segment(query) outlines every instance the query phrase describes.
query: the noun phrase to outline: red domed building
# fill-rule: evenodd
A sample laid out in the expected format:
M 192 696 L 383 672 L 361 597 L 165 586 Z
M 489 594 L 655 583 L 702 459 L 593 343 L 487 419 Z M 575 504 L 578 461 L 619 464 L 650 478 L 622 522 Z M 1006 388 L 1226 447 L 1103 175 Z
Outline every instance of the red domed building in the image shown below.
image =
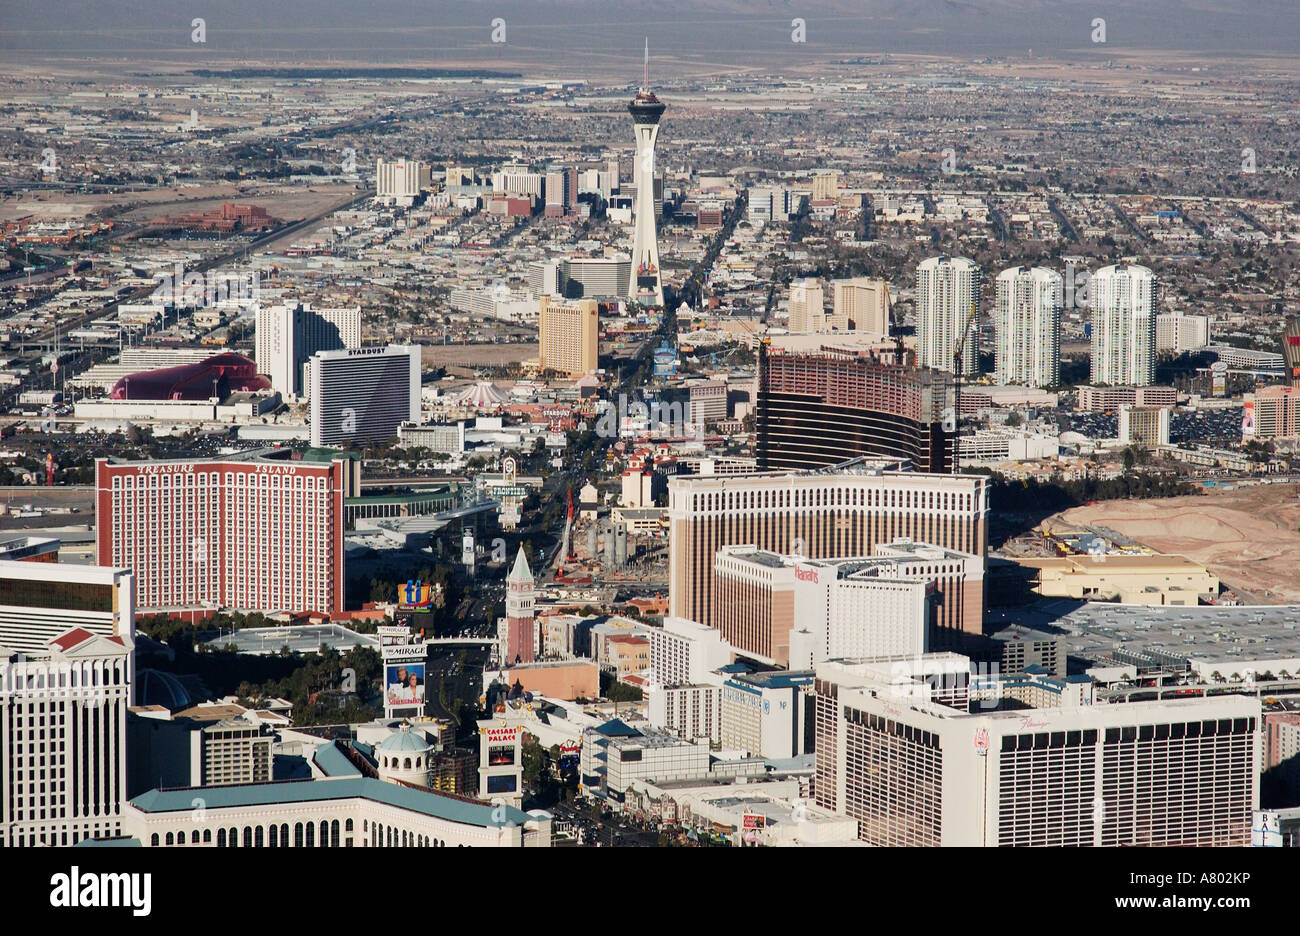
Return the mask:
M 271 381 L 259 374 L 254 361 L 235 353 L 220 353 L 201 362 L 136 373 L 122 378 L 112 387 L 111 398 L 115 400 L 150 401 L 172 400 L 187 401 L 203 401 L 215 397 L 223 399 L 233 392 L 253 392 L 271 389 Z

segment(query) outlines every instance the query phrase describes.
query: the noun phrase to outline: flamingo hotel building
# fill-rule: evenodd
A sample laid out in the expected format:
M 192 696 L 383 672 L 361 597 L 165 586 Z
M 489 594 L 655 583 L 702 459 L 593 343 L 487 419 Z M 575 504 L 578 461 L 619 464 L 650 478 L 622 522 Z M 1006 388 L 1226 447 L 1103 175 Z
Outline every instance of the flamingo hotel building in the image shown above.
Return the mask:
M 1242 695 L 1095 704 L 1088 678 L 1037 676 L 1037 702 L 1031 707 L 1005 705 L 935 698 L 922 678 L 912 693 L 899 680 L 905 668 L 966 659 L 955 653 L 880 662 L 828 661 L 815 668 L 816 751 L 815 802 L 829 812 L 857 819 L 860 840 L 876 846 L 1248 846 L 1251 841 L 1252 814 L 1259 802 L 1260 699 Z
M 334 614 L 344 609 L 344 501 L 347 472 L 345 459 L 309 460 L 292 451 L 265 450 L 217 459 L 130 462 L 101 458 L 95 463 L 98 564 L 134 570 L 138 613 L 225 608 L 265 612 L 282 611 Z

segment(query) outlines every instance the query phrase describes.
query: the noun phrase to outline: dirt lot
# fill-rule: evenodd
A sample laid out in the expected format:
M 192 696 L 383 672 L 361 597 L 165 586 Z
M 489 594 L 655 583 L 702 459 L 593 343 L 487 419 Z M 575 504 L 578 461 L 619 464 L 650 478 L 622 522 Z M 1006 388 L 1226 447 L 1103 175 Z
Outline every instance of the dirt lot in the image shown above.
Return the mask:
M 424 345 L 421 350 L 423 367 L 447 366 L 452 373 L 463 376 L 469 375 L 476 366 L 498 366 L 537 358 L 538 346 L 536 342 L 514 343 L 469 345 Z
M 288 220 L 305 217 L 355 194 L 351 186 L 321 184 L 306 186 L 238 184 L 233 182 L 212 184 L 199 188 L 166 188 L 149 191 L 126 191 L 116 194 L 65 193 L 45 191 L 28 192 L 0 199 L 0 223 L 30 216 L 43 220 L 87 217 L 106 208 L 128 208 L 117 216 L 119 221 L 143 222 L 156 217 L 217 209 L 225 201 L 262 206 L 273 216 Z
M 1160 552 L 1183 555 L 1205 565 L 1242 598 L 1260 604 L 1300 603 L 1300 484 L 1277 484 L 1256 486 L 1194 496 L 1138 501 L 1110 501 L 1068 510 L 1045 520 L 1043 526 L 1056 531 L 1091 526 L 1104 526 Z

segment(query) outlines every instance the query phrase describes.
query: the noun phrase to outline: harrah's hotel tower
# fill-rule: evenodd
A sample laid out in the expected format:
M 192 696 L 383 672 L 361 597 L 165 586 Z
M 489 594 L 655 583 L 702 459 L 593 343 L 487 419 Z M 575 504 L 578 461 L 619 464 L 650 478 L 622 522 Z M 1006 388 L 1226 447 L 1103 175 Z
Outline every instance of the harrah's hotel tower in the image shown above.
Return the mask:
M 290 452 L 261 452 L 219 459 L 134 462 L 100 459 L 96 462 L 97 563 L 135 571 L 138 612 L 221 607 L 244 610 L 336 613 L 344 608 L 343 554 L 345 463 L 340 459 L 327 462 L 289 459 Z

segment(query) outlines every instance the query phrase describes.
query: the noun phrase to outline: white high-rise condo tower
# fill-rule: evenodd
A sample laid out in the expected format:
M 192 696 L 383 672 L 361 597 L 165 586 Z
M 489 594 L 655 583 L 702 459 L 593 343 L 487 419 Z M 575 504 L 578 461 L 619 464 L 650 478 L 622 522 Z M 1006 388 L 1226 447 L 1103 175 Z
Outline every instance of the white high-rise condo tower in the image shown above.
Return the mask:
M 656 236 L 654 196 L 654 148 L 661 118 L 666 108 L 648 88 L 648 39 L 645 54 L 645 75 L 641 89 L 628 108 L 634 120 L 636 145 L 634 176 L 637 180 L 634 241 L 628 297 L 642 305 L 663 307 L 664 301 Z
M 1088 283 L 1092 342 L 1091 383 L 1097 385 L 1126 386 L 1147 386 L 1154 383 L 1157 338 L 1156 283 L 1154 275 L 1149 268 L 1134 264 L 1121 264 L 1102 268 L 1093 275 Z
M 994 317 L 996 337 L 995 378 L 998 383 L 1026 385 L 1036 387 L 1053 387 L 1059 383 L 1060 357 L 1060 321 L 1062 312 L 1063 282 L 1060 274 L 1042 267 L 1019 266 L 1005 270 L 996 277 L 996 306 Z
M 980 293 L 980 269 L 971 259 L 942 256 L 925 260 L 918 265 L 915 303 L 916 311 L 917 358 L 919 365 L 951 373 L 955 371 L 957 351 L 962 351 L 961 373 L 970 377 L 978 372 L 978 305 Z

